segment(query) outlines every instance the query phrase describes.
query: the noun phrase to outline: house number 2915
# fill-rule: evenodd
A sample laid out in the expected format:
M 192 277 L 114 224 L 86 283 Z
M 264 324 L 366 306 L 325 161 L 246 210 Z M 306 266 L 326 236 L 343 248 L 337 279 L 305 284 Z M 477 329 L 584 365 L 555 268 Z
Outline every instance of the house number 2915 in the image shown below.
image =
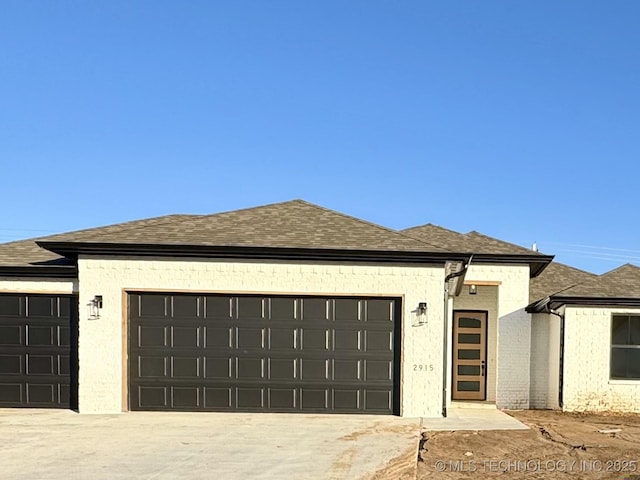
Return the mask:
M 434 367 L 433 364 L 414 364 L 413 366 L 413 370 L 416 371 L 422 371 L 424 372 L 429 371 L 433 371 Z

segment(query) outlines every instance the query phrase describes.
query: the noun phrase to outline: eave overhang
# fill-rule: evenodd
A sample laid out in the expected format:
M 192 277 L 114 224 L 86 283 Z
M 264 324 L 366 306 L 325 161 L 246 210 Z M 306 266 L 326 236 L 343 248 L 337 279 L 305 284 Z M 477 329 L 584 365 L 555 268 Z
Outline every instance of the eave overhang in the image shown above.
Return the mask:
M 64 266 L 58 265 L 35 265 L 31 266 L 0 266 L 0 277 L 26 277 L 49 278 L 58 278 L 62 279 L 77 278 L 77 267 L 73 265 Z
M 284 260 L 373 262 L 390 263 L 412 263 L 443 264 L 449 260 L 467 260 L 468 255 L 445 252 L 386 251 L 358 250 L 322 249 L 264 247 L 214 246 L 193 245 L 96 243 L 82 242 L 62 242 L 40 241 L 36 242 L 40 247 L 71 259 L 77 259 L 79 255 L 128 256 L 161 256 L 201 258 L 267 259 Z
M 502 254 L 473 254 L 473 264 L 492 264 L 496 263 L 503 264 L 528 264 L 530 267 L 530 278 L 535 278 L 550 264 L 554 257 L 553 255 L 536 255 Z
M 590 297 L 568 296 L 551 296 L 540 300 L 531 304 L 526 307 L 527 313 L 541 313 L 550 309 L 555 310 L 562 306 L 580 306 L 603 307 L 640 307 L 640 297 Z

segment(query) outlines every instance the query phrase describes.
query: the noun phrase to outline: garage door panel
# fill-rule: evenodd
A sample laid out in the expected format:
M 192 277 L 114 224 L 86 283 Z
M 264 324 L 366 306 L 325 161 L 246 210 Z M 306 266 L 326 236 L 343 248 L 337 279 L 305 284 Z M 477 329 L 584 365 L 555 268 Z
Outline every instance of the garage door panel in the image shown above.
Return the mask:
M 335 299 L 335 319 L 336 323 L 342 322 L 347 321 L 345 322 L 361 321 L 361 300 L 351 299 Z
M 310 328 L 303 328 L 301 331 L 301 346 L 303 350 L 308 351 L 318 350 L 319 351 L 325 351 L 329 350 L 329 341 L 330 329 L 322 329 L 322 330 Z
M 14 295 L 0 295 L 0 317 L 21 317 L 25 315 L 25 309 L 26 297 L 22 296 Z
M 357 352 L 361 350 L 361 330 L 337 330 L 333 330 L 334 346 L 333 345 L 334 350 L 343 351 L 350 351 Z
M 197 387 L 171 387 L 171 406 L 180 409 L 196 409 L 200 407 L 200 389 Z
M 200 332 L 197 326 L 186 327 L 180 326 L 170 327 L 171 335 L 171 344 L 173 348 L 183 348 L 196 349 L 200 347 Z
M 71 357 L 68 355 L 58 355 L 57 360 L 58 374 L 64 376 L 70 375 Z
M 237 398 L 236 405 L 237 408 L 262 409 L 265 407 L 264 400 L 264 388 L 238 388 L 236 391 Z
M 361 361 L 352 359 L 346 360 L 336 360 L 335 358 L 332 362 L 333 366 L 332 370 L 333 372 L 333 380 L 344 381 L 357 382 L 361 380 Z
M 393 336 L 392 332 L 386 331 L 375 331 L 371 330 L 366 332 L 365 336 L 366 340 L 366 352 L 393 352 Z
M 219 379 L 231 379 L 233 376 L 233 367 L 235 363 L 235 359 L 224 357 L 225 358 L 205 357 L 205 373 L 204 378 L 212 380 Z
M 55 331 L 53 327 L 47 326 L 27 326 L 27 346 L 52 346 L 57 345 L 57 336 Z
M 298 301 L 294 298 L 269 298 L 270 312 L 269 318 L 282 322 L 283 321 L 289 321 L 294 322 L 298 319 L 297 308 Z
M 394 300 L 378 299 L 367 300 L 367 312 L 366 321 L 370 323 L 379 322 L 384 323 L 393 322 Z
M 391 408 L 392 402 L 392 397 L 391 392 L 384 390 L 378 390 L 368 389 L 364 391 L 364 396 L 365 408 L 372 410 L 378 410 L 385 411 Z
M 290 410 L 296 408 L 297 390 L 294 388 L 283 389 L 271 388 L 268 391 L 268 408 L 275 410 Z
M 77 393 L 77 363 L 74 345 L 77 326 L 75 314 L 72 305 L 77 304 L 75 297 L 69 296 L 0 294 L 0 407 L 69 408 Z
M 264 328 L 248 327 L 245 326 L 236 328 L 237 342 L 237 349 L 264 349 L 265 330 Z
M 252 379 L 264 379 L 264 359 L 260 358 L 238 358 L 236 368 L 236 378 L 241 380 Z
M 200 357 L 173 357 L 172 361 L 171 378 L 198 378 L 200 375 Z
M 167 376 L 167 358 L 163 356 L 140 356 L 138 359 L 138 376 L 142 378 L 161 378 Z
M 269 345 L 269 349 L 273 351 L 277 350 L 282 351 L 292 351 L 296 350 L 297 328 L 269 328 L 268 331 Z
M 3 405 L 12 406 L 18 406 L 24 403 L 24 389 L 27 387 L 23 384 L 3 382 L 0 386 L 0 401 Z
M 57 316 L 57 302 L 55 298 L 49 297 L 32 297 L 27 297 L 27 312 L 28 316 L 33 317 L 41 316 L 42 317 L 52 317 Z M 54 302 L 55 304 L 55 311 L 54 308 Z
M 204 392 L 204 408 L 229 410 L 233 408 L 233 389 L 230 387 L 205 387 Z
M 22 345 L 23 341 L 23 333 L 24 327 L 17 325 L 5 325 L 0 327 L 0 345 L 13 346 L 18 346 Z
M 208 325 L 204 327 L 204 333 L 205 337 L 204 342 L 204 348 L 208 349 L 229 348 L 233 348 L 234 329 L 229 326 L 227 327 L 223 326 L 217 327 Z
M 137 343 L 139 347 L 167 347 L 167 327 L 163 326 L 140 326 L 138 329 L 138 341 Z
M 391 361 L 387 361 L 365 360 L 365 381 L 387 381 L 392 380 L 393 371 L 392 369 L 393 365 Z
M 57 386 L 49 384 L 39 385 L 41 384 L 27 384 L 27 401 L 32 404 L 50 404 L 57 403 L 56 392 L 57 394 Z
M 205 297 L 205 317 L 211 320 L 221 320 L 223 321 L 232 318 L 233 297 L 216 296 L 214 297 Z
M 172 313 L 172 317 L 181 320 L 186 320 L 199 317 L 200 313 L 200 297 L 194 296 L 171 296 Z
M 335 389 L 333 392 L 333 407 L 337 410 L 351 410 L 356 411 L 361 408 L 360 390 L 356 389 Z
M 311 359 L 305 358 L 301 360 L 301 378 L 303 381 L 310 380 L 322 380 L 324 381 L 329 379 L 329 359 Z
M 328 389 L 303 388 L 301 391 L 301 406 L 302 410 L 308 409 L 311 410 L 327 410 L 329 407 L 329 394 Z
M 329 320 L 330 318 L 329 300 L 322 298 L 305 298 L 302 303 L 302 320 L 307 323 L 317 320 Z
M 138 296 L 138 315 L 140 318 L 149 317 L 167 317 L 167 297 L 164 295 L 142 295 Z
M 237 307 L 236 314 L 236 318 L 249 319 L 264 319 L 264 299 L 260 297 L 236 297 L 236 303 Z
M 137 406 L 143 408 L 164 408 L 168 406 L 167 401 L 167 393 L 168 387 L 162 386 L 140 386 L 138 389 L 138 402 Z
M 14 355 L 0 355 L 0 375 L 21 375 L 24 373 L 22 365 L 23 356 L 16 354 Z
M 53 355 L 27 355 L 27 375 L 55 375 L 55 365 L 57 358 L 55 360 Z
M 295 380 L 297 376 L 297 362 L 295 358 L 284 359 L 270 358 L 268 361 L 269 368 L 268 369 L 270 380 Z
M 182 295 L 153 295 L 155 300 L 164 297 L 174 318 L 158 316 L 137 318 L 135 312 L 130 316 L 131 341 L 130 366 L 139 358 L 163 358 L 162 362 L 146 367 L 147 377 L 132 367 L 130 374 L 131 408 L 137 410 L 189 410 L 303 412 L 393 413 L 395 353 L 393 347 L 396 326 L 393 317 L 400 306 L 399 300 L 384 299 L 300 297 L 274 297 L 214 295 L 184 295 L 185 299 L 175 300 Z M 131 295 L 134 306 L 144 305 L 144 295 Z M 367 306 L 370 301 L 377 302 L 372 309 Z

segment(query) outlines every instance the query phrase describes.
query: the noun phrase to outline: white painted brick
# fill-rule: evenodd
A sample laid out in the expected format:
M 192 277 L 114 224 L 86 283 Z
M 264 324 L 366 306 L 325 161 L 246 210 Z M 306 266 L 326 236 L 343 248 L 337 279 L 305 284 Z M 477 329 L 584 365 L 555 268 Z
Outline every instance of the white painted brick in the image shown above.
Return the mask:
M 530 372 L 530 354 L 531 322 L 530 316 L 524 309 L 528 303 L 529 297 L 529 265 L 496 265 L 492 266 L 472 264 L 464 280 L 468 283 L 487 281 L 501 282 L 498 288 L 496 385 L 496 405 L 500 408 L 529 408 Z
M 402 329 L 401 415 L 409 417 L 441 415 L 442 395 L 442 357 L 444 268 L 419 265 L 348 265 L 336 263 L 312 264 L 314 275 L 307 273 L 310 266 L 285 262 L 222 261 L 193 259 L 186 261 L 171 259 L 144 259 L 132 257 L 94 259 L 81 257 L 78 262 L 80 287 L 79 392 L 79 408 L 82 413 L 109 413 L 122 411 L 123 364 L 122 329 L 123 325 L 122 294 L 124 290 L 150 289 L 160 291 L 225 292 L 259 292 L 267 294 L 323 294 L 384 295 L 404 297 Z M 104 304 L 100 320 L 89 320 L 83 308 L 94 295 L 102 295 Z M 429 302 L 428 325 L 417 327 L 412 326 L 412 311 L 422 301 Z M 414 370 L 413 365 L 433 365 L 433 371 Z
M 74 279 L 63 280 L 53 279 L 47 279 L 12 277 L 0 277 L 0 293 L 4 292 L 17 293 L 49 293 L 72 294 L 78 291 L 78 282 Z
M 567 307 L 565 311 L 565 340 L 563 406 L 564 411 L 582 411 L 640 412 L 640 380 L 618 381 L 610 379 L 611 317 L 613 313 L 631 313 L 640 316 L 640 309 L 600 308 L 579 309 Z

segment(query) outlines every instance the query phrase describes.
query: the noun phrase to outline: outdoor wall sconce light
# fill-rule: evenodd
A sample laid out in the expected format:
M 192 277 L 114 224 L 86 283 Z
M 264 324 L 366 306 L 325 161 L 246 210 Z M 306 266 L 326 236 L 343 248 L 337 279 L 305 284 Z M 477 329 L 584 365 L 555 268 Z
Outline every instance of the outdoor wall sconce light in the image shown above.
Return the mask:
M 427 311 L 428 307 L 426 302 L 419 302 L 417 309 L 412 313 L 415 313 L 415 321 L 413 322 L 413 326 L 421 326 L 427 324 Z
M 469 286 L 469 295 L 476 295 L 477 293 L 477 286 L 474 284 L 473 284 Z
M 89 319 L 100 319 L 100 311 L 103 306 L 103 299 L 102 295 L 95 295 L 93 299 L 88 303 L 89 311 Z

